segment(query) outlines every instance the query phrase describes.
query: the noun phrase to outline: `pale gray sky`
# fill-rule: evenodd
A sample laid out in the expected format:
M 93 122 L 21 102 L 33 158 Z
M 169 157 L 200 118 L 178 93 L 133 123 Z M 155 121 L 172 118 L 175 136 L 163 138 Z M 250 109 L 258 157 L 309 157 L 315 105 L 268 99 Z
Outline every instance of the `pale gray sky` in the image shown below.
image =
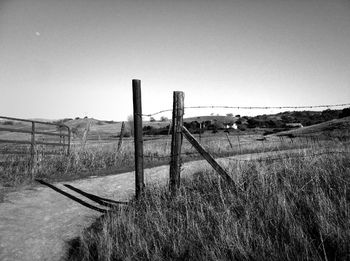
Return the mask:
M 102 119 L 125 120 L 132 111 L 131 79 L 142 79 L 143 108 L 144 114 L 172 107 L 172 91 L 185 91 L 185 106 L 204 105 L 254 106 L 307 105 L 346 103 L 350 101 L 350 1 L 346 0 L 214 0 L 124 0 L 0 0 L 0 115 L 28 118 L 43 118 L 54 119 L 67 117 L 86 116 Z M 185 116 L 202 115 L 212 112 L 219 113 L 249 114 L 245 111 L 233 110 L 187 110 Z

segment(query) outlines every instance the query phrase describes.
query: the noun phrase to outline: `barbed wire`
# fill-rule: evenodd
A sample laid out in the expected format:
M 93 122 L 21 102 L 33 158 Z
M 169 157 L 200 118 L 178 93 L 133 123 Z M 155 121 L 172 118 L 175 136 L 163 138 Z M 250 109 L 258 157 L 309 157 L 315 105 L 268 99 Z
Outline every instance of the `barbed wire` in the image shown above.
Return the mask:
M 326 108 L 339 107 L 350 106 L 350 103 L 344 103 L 342 104 L 334 104 L 314 105 L 293 106 L 225 106 L 221 105 L 201 106 L 185 106 L 184 109 L 202 109 L 206 108 L 219 109 L 217 108 L 226 109 L 277 109 L 303 109 L 322 108 Z M 165 112 L 169 112 L 173 110 L 171 109 L 166 109 L 154 113 L 146 114 L 142 114 L 142 116 L 149 117 L 151 117 Z

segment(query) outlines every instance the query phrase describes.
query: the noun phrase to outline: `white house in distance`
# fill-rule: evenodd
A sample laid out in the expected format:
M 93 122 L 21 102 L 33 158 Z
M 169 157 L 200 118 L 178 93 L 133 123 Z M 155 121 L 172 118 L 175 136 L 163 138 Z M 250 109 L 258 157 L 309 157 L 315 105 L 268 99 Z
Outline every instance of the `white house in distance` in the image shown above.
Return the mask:
M 236 123 L 233 123 L 233 125 L 231 127 L 227 125 L 226 128 L 232 128 L 236 130 L 238 129 L 238 127 Z

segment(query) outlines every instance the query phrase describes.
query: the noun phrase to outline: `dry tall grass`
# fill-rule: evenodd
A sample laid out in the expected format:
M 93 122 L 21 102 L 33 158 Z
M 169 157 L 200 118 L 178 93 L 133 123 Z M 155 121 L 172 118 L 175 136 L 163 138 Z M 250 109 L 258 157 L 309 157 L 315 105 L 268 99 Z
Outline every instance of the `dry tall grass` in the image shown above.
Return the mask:
M 68 260 L 350 260 L 350 157 L 348 149 L 346 154 L 325 154 L 309 157 L 282 159 L 278 161 L 272 160 L 242 162 L 238 164 L 231 164 L 230 171 L 240 189 L 237 195 L 212 172 L 198 173 L 192 177 L 183 179 L 181 188 L 176 198 L 171 198 L 167 188 L 155 185 L 148 186 L 142 199 L 114 214 L 106 215 L 99 220 L 78 239 L 72 245 Z
M 132 139 L 126 139 L 123 144 L 120 150 L 117 149 L 117 141 L 86 141 L 86 138 L 78 141 L 74 142 L 69 156 L 61 155 L 51 156 L 45 154 L 45 150 L 51 149 L 43 147 L 39 149 L 37 154 L 36 177 L 54 181 L 84 178 L 91 175 L 102 175 L 119 171 L 132 169 L 134 165 L 134 145 Z M 202 138 L 201 143 L 213 156 L 220 157 L 259 152 L 277 151 L 291 149 L 312 148 L 322 146 L 338 146 L 339 141 L 331 140 L 320 140 L 315 143 L 302 138 L 288 139 L 280 139 L 277 137 L 272 137 L 265 141 L 257 141 L 256 139 L 259 135 L 250 135 L 242 136 L 239 144 L 236 136 L 230 136 L 232 148 L 226 137 L 221 135 L 212 135 L 207 137 Z M 15 186 L 21 184 L 30 182 L 31 176 L 31 167 L 29 155 L 25 156 L 17 155 L 2 155 L 0 167 L 0 184 L 4 186 Z M 155 165 L 170 163 L 170 148 L 171 140 L 166 135 L 165 139 L 144 141 L 144 147 L 145 163 L 148 168 Z M 190 144 L 185 139 L 182 148 L 182 157 L 184 161 L 201 157 Z

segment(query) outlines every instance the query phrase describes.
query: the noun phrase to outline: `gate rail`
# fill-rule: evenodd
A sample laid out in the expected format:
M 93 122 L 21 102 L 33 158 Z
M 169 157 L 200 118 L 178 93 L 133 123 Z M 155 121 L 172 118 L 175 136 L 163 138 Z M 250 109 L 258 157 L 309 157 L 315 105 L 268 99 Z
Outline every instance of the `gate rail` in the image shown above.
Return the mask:
M 6 127 L 2 124 L 0 127 L 0 131 L 3 132 L 26 133 L 31 135 L 31 140 L 5 139 L 0 139 L 0 144 L 4 143 L 7 144 L 15 144 L 30 145 L 30 151 L 32 171 L 33 173 L 36 163 L 36 158 L 35 156 L 37 152 L 37 145 L 50 146 L 57 146 L 62 147 L 66 155 L 69 155 L 70 151 L 71 139 L 71 130 L 67 125 L 60 123 L 43 122 L 43 121 L 23 119 L 10 117 L 0 116 L 0 119 L 21 122 L 26 122 L 31 123 L 31 127 L 28 125 L 28 129 L 20 129 L 12 127 Z M 37 141 L 37 135 L 43 135 L 59 137 L 59 142 L 53 142 Z M 44 131 L 40 131 L 35 128 L 37 124 L 44 125 L 49 125 L 58 127 L 58 129 L 53 132 Z M 0 154 L 28 154 L 28 152 L 23 150 L 18 151 L 11 149 L 13 150 L 1 150 Z M 52 151 L 46 151 L 45 154 L 52 155 L 62 154 L 62 152 Z

